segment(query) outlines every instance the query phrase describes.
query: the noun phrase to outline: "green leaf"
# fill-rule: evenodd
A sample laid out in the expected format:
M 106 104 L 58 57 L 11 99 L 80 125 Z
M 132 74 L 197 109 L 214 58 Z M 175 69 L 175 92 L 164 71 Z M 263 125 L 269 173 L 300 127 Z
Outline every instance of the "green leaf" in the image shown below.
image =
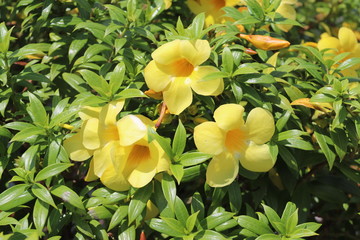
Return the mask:
M 138 189 L 135 193 L 133 198 L 130 202 L 128 210 L 128 214 L 129 224 L 130 224 L 142 213 L 146 206 L 148 200 L 149 200 L 152 193 L 152 183 L 148 183 L 145 187 Z
M 41 184 L 37 183 L 36 183 L 32 186 L 31 190 L 34 195 L 40 200 L 54 207 L 54 208 L 58 208 L 57 207 L 48 189 Z
M 39 171 L 35 178 L 35 181 L 41 181 L 51 177 L 59 174 L 68 168 L 72 166 L 73 166 L 73 164 L 67 163 L 55 163 L 46 167 Z
M 93 44 L 87 49 L 86 50 L 84 54 L 84 62 L 86 62 L 92 57 L 96 55 L 105 51 L 109 51 L 113 50 L 108 46 L 103 44 Z
M 171 159 L 173 159 L 174 155 L 172 151 L 172 149 L 168 140 L 163 137 L 161 137 L 153 128 L 149 127 L 148 127 L 148 141 L 149 143 L 154 140 L 156 140 L 160 145 L 165 152 L 169 157 Z
M 223 50 L 222 55 L 222 66 L 225 72 L 229 74 L 229 76 L 232 75 L 233 68 L 234 62 L 233 56 L 230 49 L 227 47 L 226 46 Z
M 118 237 L 119 240 L 135 240 L 136 238 L 136 233 L 135 226 L 133 225 L 129 227 L 125 230 L 120 233 Z
M 260 221 L 249 216 L 248 216 L 243 215 L 238 217 L 238 222 L 240 226 L 258 235 L 273 233 L 269 226 Z
M 251 15 L 255 16 L 257 19 L 262 20 L 264 19 L 264 12 L 260 4 L 255 0 L 245 0 L 246 6 L 247 4 L 248 11 L 249 11 Z
M 144 97 L 148 98 L 147 97 L 141 90 L 133 88 L 129 88 L 125 89 L 115 96 L 120 99 L 135 98 L 140 97 Z
M 158 232 L 163 233 L 170 236 L 177 237 L 182 237 L 185 235 L 184 230 L 178 227 L 182 225 L 181 224 L 181 223 L 175 220 L 176 219 L 169 220 L 169 218 L 166 219 L 166 221 L 163 219 L 157 219 L 155 218 L 151 220 L 149 226 L 154 230 Z M 170 225 L 167 224 L 169 223 Z M 180 223 L 180 224 L 176 224 L 179 223 Z
M 0 25 L 0 40 L 1 38 L 0 47 L 0 52 L 1 52 L 6 54 L 9 48 L 11 38 L 11 34 L 13 27 L 9 30 L 8 31 L 4 21 Z
M 245 83 L 252 84 L 269 84 L 276 83 L 276 82 L 275 78 L 271 75 L 267 74 L 246 74 L 248 75 L 241 76 L 241 78 L 245 78 L 246 77 L 247 81 L 246 79 Z
M 264 234 L 260 236 L 255 239 L 256 240 L 281 240 L 283 239 L 282 236 L 274 234 Z
M 321 129 L 317 127 L 316 126 L 314 133 L 316 140 L 325 156 L 329 165 L 330 169 L 331 169 L 334 163 L 336 156 L 334 152 L 330 149 L 329 144 L 333 142 L 332 141 L 329 136 L 327 136 L 325 132 Z
M 236 214 L 237 213 L 240 211 L 242 204 L 242 197 L 240 187 L 238 183 L 236 182 L 234 182 L 228 186 L 227 189 L 229 197 L 230 208 L 232 211 L 232 212 Z
M 198 215 L 200 211 L 197 211 L 195 212 L 188 217 L 186 221 L 186 229 L 188 232 L 192 232 L 194 228 Z
M 242 88 L 238 85 L 236 81 L 232 81 L 230 82 L 231 86 L 231 89 L 233 93 L 237 103 L 240 103 L 243 97 L 243 93 Z
M 291 202 L 287 202 L 287 203 L 281 217 L 281 220 L 284 224 L 289 221 L 289 220 L 293 214 L 293 213 L 297 212 L 297 209 L 295 204 Z
M 35 202 L 33 212 L 33 218 L 34 224 L 40 236 L 43 232 L 43 229 L 45 225 L 49 210 L 49 205 L 45 202 L 42 201 L 38 199 Z
M 68 203 L 72 206 L 85 211 L 85 209 L 80 197 L 79 198 L 78 194 L 68 187 L 64 185 L 56 185 L 52 187 L 50 191 L 51 193 L 52 194 L 62 199 L 65 203 Z
M 285 233 L 285 226 L 284 223 L 283 225 L 279 216 L 273 209 L 268 206 L 267 206 L 264 204 L 262 204 L 262 205 L 264 209 L 265 214 L 268 219 L 270 223 L 278 233 Z
M 339 128 L 336 128 L 330 131 L 331 140 L 332 139 L 334 144 L 335 150 L 341 161 L 344 158 L 347 152 L 347 149 L 348 139 L 344 130 Z
M 171 164 L 170 166 L 170 170 L 177 181 L 179 185 L 183 177 L 184 173 L 183 165 L 179 164 Z
M 204 36 L 202 36 L 205 20 L 205 14 L 203 13 L 199 13 L 201 14 L 197 14 L 195 18 L 194 18 L 192 23 L 188 29 L 190 30 L 192 34 L 192 38 L 195 39 L 200 39 Z
M 116 65 L 113 71 L 110 76 L 110 79 L 109 84 L 110 90 L 113 95 L 116 94 L 123 82 L 125 74 L 126 68 L 124 63 L 122 62 Z
M 200 223 L 204 228 L 205 229 L 213 229 L 217 226 L 227 221 L 233 217 L 234 213 L 226 212 L 215 212 L 217 213 L 213 213 L 205 218 Z
M 175 202 L 175 213 L 176 219 L 178 219 L 182 224 L 185 228 L 186 222 L 189 216 L 188 211 L 182 199 L 181 199 L 177 196 L 176 195 Z
M 88 19 L 90 18 L 90 13 L 91 15 L 92 10 L 91 6 L 88 1 L 84 0 L 75 0 L 75 1 L 77 4 L 77 6 L 79 10 L 81 18 Z
M 285 225 L 286 231 L 287 234 L 291 234 L 295 229 L 296 226 L 298 222 L 298 210 L 296 209 L 288 218 L 286 221 Z
M 212 158 L 212 155 L 199 152 L 189 152 L 182 154 L 178 161 L 184 166 L 190 166 L 197 165 L 204 162 L 209 159 Z
M 163 173 L 163 177 L 161 181 L 161 184 L 164 196 L 173 212 L 174 210 L 175 212 L 175 208 L 176 190 L 176 185 L 173 178 L 169 175 L 165 173 Z
M 208 239 L 225 240 L 229 238 L 226 238 L 221 234 L 215 231 L 211 230 L 206 230 L 202 232 L 201 232 L 196 235 L 197 239 Z
M 86 69 L 81 69 L 83 70 L 79 70 L 79 72 L 88 84 L 97 92 L 104 97 L 105 97 L 109 96 L 110 92 L 109 85 L 104 78 L 103 78 L 97 74 L 91 71 Z
M 358 57 L 356 58 L 351 58 L 346 60 L 340 64 L 337 68 L 337 70 L 342 71 L 346 69 L 350 68 L 358 64 L 360 64 L 360 58 Z
M 91 91 L 90 90 L 90 89 L 86 83 L 79 75 L 70 73 L 63 73 L 63 75 L 62 76 L 66 83 L 67 83 L 74 89 L 80 93 L 85 92 Z
M 69 47 L 68 54 L 68 55 L 69 62 L 73 62 L 72 61 L 76 55 L 86 44 L 88 40 L 87 36 L 82 35 L 78 35 L 75 40 L 72 41 Z
M 180 119 L 179 118 L 178 126 L 175 133 L 172 146 L 172 151 L 176 156 L 180 156 L 183 152 L 185 148 L 186 144 L 186 131 Z
M 34 168 L 36 164 L 36 158 L 38 154 L 39 149 L 39 145 L 34 145 L 32 146 L 31 146 L 23 153 L 21 157 L 24 163 L 24 166 L 25 170 L 29 170 L 28 171 Z
M 46 127 L 48 124 L 49 119 L 48 118 L 47 114 L 43 105 L 39 99 L 33 94 L 30 91 L 29 94 L 28 92 L 29 96 L 30 103 L 29 103 L 27 108 L 26 109 L 32 119 L 34 123 L 40 125 L 38 126 Z
M 7 189 L 0 194 L 0 210 L 5 211 L 18 206 L 29 201 L 33 199 L 33 196 L 27 191 L 26 190 L 29 186 L 25 184 L 19 184 Z
M 115 212 L 111 218 L 109 225 L 108 230 L 109 231 L 115 227 L 115 226 L 119 225 L 122 220 L 127 216 L 128 212 L 128 206 L 126 205 L 118 207 L 118 208 Z
M 195 212 L 199 212 L 198 216 L 198 220 L 200 221 L 204 218 L 205 212 L 204 204 L 202 200 L 202 198 L 199 192 L 195 192 L 192 197 L 191 200 L 191 213 L 194 214 Z
M 292 238 L 290 239 L 299 239 L 305 237 L 315 236 L 318 235 L 318 234 L 308 229 L 298 229 L 296 230 L 290 234 L 288 235 Z

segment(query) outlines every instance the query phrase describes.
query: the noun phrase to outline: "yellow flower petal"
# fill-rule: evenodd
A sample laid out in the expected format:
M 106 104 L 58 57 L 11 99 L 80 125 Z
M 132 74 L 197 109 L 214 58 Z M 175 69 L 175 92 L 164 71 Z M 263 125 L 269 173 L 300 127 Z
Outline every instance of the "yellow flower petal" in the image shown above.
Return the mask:
M 157 92 L 161 92 L 162 91 L 168 86 L 171 81 L 171 76 L 164 72 L 159 69 L 155 61 L 153 60 L 145 67 L 144 71 L 144 75 L 145 81 L 148 87 L 153 90 Z
M 276 11 L 277 12 L 283 16 L 285 18 L 293 20 L 296 20 L 296 11 L 293 6 L 292 6 L 288 4 L 280 4 L 280 5 Z M 281 30 L 285 32 L 288 32 L 293 26 L 294 25 L 288 24 L 277 24 L 276 26 Z
M 99 118 L 101 124 L 106 125 L 115 124 L 116 122 L 116 118 L 119 113 L 122 109 L 124 105 L 125 101 L 123 100 L 119 100 L 117 101 L 113 101 L 109 103 L 102 108 L 100 113 Z
M 206 181 L 210 186 L 215 187 L 223 187 L 228 185 L 232 183 L 236 177 L 238 173 L 239 167 L 239 161 L 235 160 L 231 153 L 223 153 L 223 154 L 215 156 L 213 158 L 210 162 L 207 168 L 206 175 Z
M 88 171 L 84 179 L 86 181 L 93 181 L 99 178 L 98 177 L 98 176 L 95 175 L 94 168 L 94 162 L 93 158 L 90 162 Z
M 103 184 L 107 187 L 113 190 L 118 191 L 125 191 L 129 190 L 131 186 L 128 181 L 124 178 L 124 176 L 117 171 L 118 170 L 112 167 L 108 167 L 110 168 L 106 168 L 103 174 L 100 179 Z
M 275 128 L 274 119 L 270 112 L 264 109 L 260 108 L 253 108 L 255 109 L 251 110 L 248 116 L 246 121 L 245 126 L 248 131 L 248 136 L 250 140 L 255 142 L 257 144 L 262 144 L 268 142 L 272 137 L 275 131 Z
M 334 37 L 324 37 L 326 38 L 321 38 L 317 46 L 319 50 L 330 49 L 334 49 L 330 52 L 336 54 L 340 48 L 340 43 L 339 39 L 338 39 Z
M 211 49 L 208 41 L 206 40 L 197 40 L 193 41 L 185 40 L 180 40 L 180 51 L 181 57 L 186 59 L 188 61 L 194 66 L 198 66 L 199 65 L 206 61 L 209 57 L 211 52 Z
M 240 161 L 241 165 L 246 169 L 250 171 L 259 172 L 266 172 L 268 171 L 274 166 L 275 162 L 271 158 L 269 146 L 265 144 L 260 145 L 254 144 L 256 143 L 251 142 L 245 152 L 243 156 L 241 156 Z
M 82 132 L 79 132 L 67 139 L 63 142 L 63 145 L 65 149 L 68 153 L 71 160 L 76 161 L 83 161 L 88 159 L 92 156 L 93 152 L 93 151 L 87 149 L 83 146 L 82 142 L 83 136 L 82 137 Z
M 178 115 L 179 114 L 187 108 L 192 102 L 192 91 L 190 86 L 189 84 L 191 83 L 185 83 L 186 79 L 187 78 L 181 78 L 179 77 L 174 79 L 171 83 L 168 88 L 166 88 L 163 92 L 163 97 L 164 101 L 167 106 L 170 113 Z
M 121 152 L 121 147 L 117 141 L 113 141 L 108 143 L 104 146 L 104 147 L 95 151 L 93 159 L 94 163 L 94 173 L 99 177 L 101 177 L 104 173 L 107 168 L 114 168 L 114 164 L 113 164 L 117 159 L 121 159 L 121 155 L 122 151 Z M 119 168 L 118 166 L 117 169 Z
M 137 116 L 133 115 L 127 115 L 119 120 L 117 123 L 117 129 L 118 129 L 120 145 L 124 146 L 128 146 L 133 144 L 143 138 L 147 135 L 147 127 Z
M 126 158 L 127 160 L 126 165 L 124 169 L 124 174 L 130 184 L 134 187 L 139 188 L 144 186 L 152 180 L 156 173 L 156 169 L 159 157 L 159 153 L 153 148 L 149 146 L 137 145 L 133 145 L 129 153 Z
M 98 130 L 99 122 L 100 121 L 96 118 L 92 118 L 85 121 L 84 122 L 81 130 L 83 133 L 83 144 L 87 149 L 94 150 L 100 147 L 100 142 Z
M 155 50 L 151 55 L 154 61 L 161 64 L 166 65 L 170 64 L 180 59 L 181 58 L 180 49 L 180 45 L 182 40 L 177 39 L 177 40 L 172 41 L 164 44 Z M 151 87 L 150 88 L 156 91 L 159 91 Z
M 237 129 L 243 126 L 244 125 L 243 116 L 244 109 L 241 105 L 237 104 L 224 104 L 217 108 L 214 113 L 214 118 L 218 126 L 222 129 L 227 131 L 233 129 Z
M 78 113 L 80 118 L 84 121 L 89 119 L 92 118 L 99 118 L 99 114 L 102 108 L 100 107 L 91 107 L 87 106 L 83 108 L 82 108 L 80 112 Z
M 152 153 L 152 157 L 155 157 L 155 155 L 158 159 L 156 170 L 157 173 L 165 171 L 168 171 L 170 168 L 170 160 L 158 142 L 154 141 L 150 142 L 152 143 L 149 143 L 150 152 Z M 156 152 L 158 154 L 153 154 L 154 151 L 154 153 Z
M 208 96 L 215 96 L 221 94 L 224 88 L 223 78 L 212 79 L 214 80 L 202 81 L 202 80 L 205 76 L 211 73 L 218 72 L 220 71 L 215 67 L 211 66 L 200 66 L 196 68 L 195 69 L 189 78 L 191 79 L 191 88 L 197 93 L 201 95 Z
M 194 128 L 194 138 L 195 144 L 199 151 L 204 153 L 217 155 L 221 153 L 225 150 L 224 147 L 225 135 L 223 131 L 218 127 L 217 123 L 213 122 L 204 122 Z
M 344 52 L 351 52 L 355 50 L 358 44 L 356 36 L 352 30 L 346 27 L 341 27 L 338 34 L 339 42 L 340 40 L 341 47 Z
M 151 220 L 151 219 L 156 217 L 160 213 L 158 208 L 153 203 L 151 200 L 148 200 L 146 206 L 146 214 L 144 218 L 144 220 Z

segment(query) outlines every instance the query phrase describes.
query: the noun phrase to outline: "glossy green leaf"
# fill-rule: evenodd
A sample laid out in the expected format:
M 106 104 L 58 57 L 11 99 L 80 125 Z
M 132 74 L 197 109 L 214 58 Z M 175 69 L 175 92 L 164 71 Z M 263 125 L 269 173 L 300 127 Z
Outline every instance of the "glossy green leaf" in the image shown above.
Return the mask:
M 30 103 L 28 104 L 27 111 L 34 123 L 39 125 L 40 126 L 46 127 L 48 124 L 48 116 L 43 105 L 39 99 L 33 94 L 29 92 L 29 97 Z
M 33 212 L 33 218 L 34 224 L 39 234 L 42 234 L 47 218 L 49 211 L 49 205 L 45 202 L 44 202 L 39 199 L 38 198 L 35 202 Z
M 74 164 L 66 163 L 55 163 L 46 167 L 39 171 L 35 178 L 35 181 L 41 181 L 51 177 L 59 174 L 73 165 Z
M 31 190 L 34 195 L 40 200 L 43 202 L 52 206 L 55 208 L 57 208 L 57 207 L 48 189 L 41 184 L 37 183 L 36 183 L 32 186 Z
M 178 161 L 184 166 L 191 166 L 196 165 L 202 163 L 211 158 L 212 158 L 212 155 L 199 152 L 189 152 L 182 154 Z
M 50 191 L 52 195 L 59 197 L 63 202 L 68 203 L 72 206 L 77 208 L 81 210 L 85 210 L 84 206 L 81 199 L 78 194 L 68 187 L 64 185 L 56 185 L 52 187 Z
M 121 221 L 127 216 L 128 212 L 128 206 L 124 205 L 125 206 L 119 206 L 117 210 L 115 212 L 111 218 L 109 225 L 108 230 L 109 231 L 119 224 L 120 224 Z
M 142 213 L 146 206 L 148 200 L 149 200 L 152 193 L 152 183 L 150 183 L 144 187 L 139 189 L 135 192 L 134 196 L 130 202 L 129 204 L 128 213 L 128 218 L 129 224 L 131 223 Z
M 172 149 L 173 153 L 177 156 L 180 156 L 183 152 L 185 148 L 186 144 L 186 131 L 181 121 L 179 119 L 178 126 L 176 129 L 172 145 Z

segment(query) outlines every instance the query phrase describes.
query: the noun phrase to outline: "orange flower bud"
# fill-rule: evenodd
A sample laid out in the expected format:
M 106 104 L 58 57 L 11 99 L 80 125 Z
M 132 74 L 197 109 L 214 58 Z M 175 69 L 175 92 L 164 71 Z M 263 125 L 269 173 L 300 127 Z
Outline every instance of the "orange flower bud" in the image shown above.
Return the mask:
M 147 96 L 148 96 L 157 100 L 161 100 L 163 99 L 162 92 L 155 92 L 154 90 L 150 89 L 144 92 Z
M 250 55 L 254 55 L 258 53 L 254 50 L 249 48 L 247 48 L 243 51 L 246 53 Z
M 140 239 L 138 240 L 146 240 L 146 236 L 143 230 L 140 235 Z
M 239 37 L 244 39 L 248 41 L 254 45 L 257 48 L 268 51 L 269 50 L 277 50 L 279 49 L 288 47 L 290 44 L 291 43 L 285 40 L 274 38 L 269 36 L 259 35 L 250 35 L 240 34 Z

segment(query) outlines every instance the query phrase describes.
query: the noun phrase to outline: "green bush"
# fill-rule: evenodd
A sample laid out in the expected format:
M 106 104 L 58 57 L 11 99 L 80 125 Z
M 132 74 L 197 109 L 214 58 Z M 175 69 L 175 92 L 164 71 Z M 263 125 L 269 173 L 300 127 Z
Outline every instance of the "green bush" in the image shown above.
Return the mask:
M 359 239 L 360 173 L 360 83 L 359 4 L 355 1 L 274 0 L 214 1 L 196 0 L 181 1 L 151 0 L 44 0 L 1 0 L 0 5 L 0 115 L 0 239 L 146 239 L 267 239 Z

